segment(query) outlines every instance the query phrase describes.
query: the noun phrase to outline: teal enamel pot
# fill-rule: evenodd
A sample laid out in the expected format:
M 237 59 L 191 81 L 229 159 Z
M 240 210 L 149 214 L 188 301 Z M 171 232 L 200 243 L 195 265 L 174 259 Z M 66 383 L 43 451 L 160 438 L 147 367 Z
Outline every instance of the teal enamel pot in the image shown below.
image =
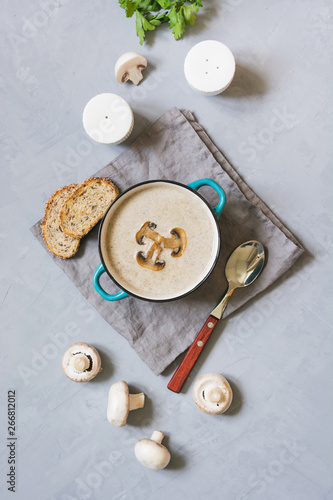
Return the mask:
M 135 185 L 123 192 L 109 207 L 100 223 L 99 234 L 99 251 L 101 262 L 94 273 L 93 280 L 93 285 L 95 289 L 102 298 L 108 301 L 116 301 L 131 296 L 135 298 L 152 302 L 165 302 L 178 299 L 187 295 L 195 290 L 206 280 L 213 270 L 219 257 L 221 240 L 220 231 L 218 221 L 226 201 L 226 197 L 222 187 L 213 180 L 205 178 L 198 180 L 186 185 L 174 181 L 162 180 L 155 180 L 143 182 Z M 165 298 L 154 297 L 142 295 L 136 291 L 135 293 L 119 282 L 115 275 L 116 274 L 110 265 L 105 253 L 105 245 L 102 244 L 108 224 L 112 224 L 112 215 L 122 203 L 138 190 L 141 190 L 155 183 L 160 185 L 171 184 L 183 189 L 188 190 L 203 202 L 209 210 L 215 232 L 214 239 L 217 243 L 214 247 L 214 255 L 211 264 L 205 273 L 198 282 L 194 284 L 192 288 L 183 293 L 178 292 Z M 218 196 L 219 201 L 215 207 L 210 207 L 208 201 L 197 191 L 204 186 L 208 186 L 214 189 Z M 112 294 L 105 291 L 101 286 L 100 279 L 105 272 L 120 290 L 116 293 Z

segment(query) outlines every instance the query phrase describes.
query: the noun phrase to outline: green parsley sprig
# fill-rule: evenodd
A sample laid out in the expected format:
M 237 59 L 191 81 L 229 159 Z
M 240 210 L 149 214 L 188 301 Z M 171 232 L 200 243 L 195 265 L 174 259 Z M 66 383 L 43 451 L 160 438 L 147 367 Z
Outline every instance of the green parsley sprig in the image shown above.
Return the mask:
M 178 40 L 184 33 L 186 26 L 193 26 L 196 19 L 195 15 L 202 6 L 201 0 L 176 1 L 166 0 L 119 0 L 120 6 L 126 10 L 126 17 L 131 17 L 136 13 L 136 31 L 142 45 L 146 35 L 146 32 L 155 30 L 160 24 L 168 22 L 175 39 Z

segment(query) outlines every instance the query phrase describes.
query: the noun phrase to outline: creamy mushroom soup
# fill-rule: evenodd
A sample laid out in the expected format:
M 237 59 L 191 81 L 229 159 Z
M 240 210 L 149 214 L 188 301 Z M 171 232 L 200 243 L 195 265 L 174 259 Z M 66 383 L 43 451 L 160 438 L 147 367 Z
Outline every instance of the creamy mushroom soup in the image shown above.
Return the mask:
M 110 209 L 104 222 L 101 237 L 101 251 L 105 265 L 118 284 L 126 290 L 143 298 L 165 300 L 182 295 L 190 291 L 204 279 L 213 265 L 219 249 L 218 234 L 215 219 L 207 206 L 196 194 L 181 186 L 162 182 L 157 182 L 140 186 L 124 194 Z M 155 270 L 153 257 L 151 266 L 145 267 L 139 264 L 138 253 L 147 257 L 152 246 L 157 244 L 149 236 L 140 238 L 140 231 L 143 231 L 147 222 L 153 223 L 153 231 L 166 238 L 179 242 L 180 247 L 159 248 L 156 262 L 164 262 L 163 269 L 158 265 Z M 176 228 L 176 232 L 170 233 Z

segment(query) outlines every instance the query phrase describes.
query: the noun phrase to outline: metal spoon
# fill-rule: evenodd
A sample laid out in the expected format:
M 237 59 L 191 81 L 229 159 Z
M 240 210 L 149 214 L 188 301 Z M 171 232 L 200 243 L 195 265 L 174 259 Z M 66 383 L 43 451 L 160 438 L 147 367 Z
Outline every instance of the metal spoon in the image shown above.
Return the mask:
M 235 289 L 249 286 L 259 275 L 263 268 L 265 260 L 265 252 L 262 244 L 255 240 L 251 240 L 244 243 L 237 247 L 230 256 L 226 264 L 225 273 L 228 283 L 228 287 L 220 302 L 211 313 L 194 341 L 189 348 L 185 356 L 172 377 L 167 387 L 173 391 L 179 393 L 188 377 L 195 363 L 207 342 L 217 323 L 221 319 L 229 300 Z

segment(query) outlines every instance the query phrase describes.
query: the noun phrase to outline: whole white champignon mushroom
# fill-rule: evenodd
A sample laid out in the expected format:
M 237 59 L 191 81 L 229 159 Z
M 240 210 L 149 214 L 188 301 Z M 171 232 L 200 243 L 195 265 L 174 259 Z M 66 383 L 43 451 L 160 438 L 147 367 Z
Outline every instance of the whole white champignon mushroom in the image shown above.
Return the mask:
M 227 380 L 222 375 L 215 373 L 207 373 L 207 374 L 200 376 L 196 381 L 193 388 L 193 398 L 195 403 L 200 410 L 208 414 L 212 414 L 214 415 L 223 413 L 228 409 L 232 401 L 232 390 Z
M 136 86 L 143 79 L 142 70 L 147 67 L 147 61 L 144 57 L 139 54 L 135 52 L 128 52 L 120 56 L 116 63 L 115 68 L 115 76 L 118 83 L 123 83 L 130 79 Z
M 97 350 L 89 344 L 83 342 L 79 342 L 71 345 L 65 352 L 62 358 L 62 367 L 66 376 L 76 382 L 85 382 L 94 378 L 102 370 L 101 365 L 101 359 Z
M 169 450 L 163 445 L 161 443 L 164 437 L 163 433 L 159 431 L 154 431 L 150 439 L 145 438 L 138 441 L 135 446 L 135 453 L 136 457 L 141 464 L 148 468 L 155 470 L 159 470 L 165 468 L 168 464 L 170 460 L 171 456 Z
M 145 402 L 145 397 L 144 393 L 134 394 L 129 394 L 129 389 L 127 383 L 124 381 L 119 381 L 111 386 L 109 393 L 107 412 L 107 418 L 110 423 L 120 427 L 126 425 L 129 412 L 143 407 Z

